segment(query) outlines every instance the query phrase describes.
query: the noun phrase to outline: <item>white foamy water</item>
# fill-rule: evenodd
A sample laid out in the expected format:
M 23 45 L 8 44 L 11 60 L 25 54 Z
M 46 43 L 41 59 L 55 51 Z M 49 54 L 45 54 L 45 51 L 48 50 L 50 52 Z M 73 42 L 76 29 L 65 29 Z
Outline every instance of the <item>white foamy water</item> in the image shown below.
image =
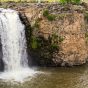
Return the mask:
M 2 46 L 3 58 L 4 63 L 5 67 L 5 71 L 0 74 L 0 79 L 8 80 L 21 81 L 25 79 L 29 76 L 33 76 L 36 72 L 33 70 L 29 68 L 28 67 L 27 53 L 26 50 L 26 42 L 24 26 L 21 22 L 19 17 L 18 12 L 15 11 L 10 9 L 2 9 L 1 7 L 0 12 L 0 33 Z

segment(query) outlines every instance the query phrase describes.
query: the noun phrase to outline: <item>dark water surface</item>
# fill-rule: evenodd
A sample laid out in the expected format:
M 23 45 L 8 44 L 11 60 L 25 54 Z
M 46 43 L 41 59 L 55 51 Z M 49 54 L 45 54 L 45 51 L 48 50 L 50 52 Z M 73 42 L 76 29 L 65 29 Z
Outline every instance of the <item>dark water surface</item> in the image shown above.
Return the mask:
M 21 84 L 21 83 L 19 84 L 5 83 L 1 81 L 0 82 L 0 88 L 88 88 L 88 64 L 86 64 L 86 65 L 69 68 L 70 67 L 66 67 L 50 68 L 38 68 L 38 72 L 39 71 L 45 72 L 41 74 L 38 74 L 29 81 L 27 81 Z

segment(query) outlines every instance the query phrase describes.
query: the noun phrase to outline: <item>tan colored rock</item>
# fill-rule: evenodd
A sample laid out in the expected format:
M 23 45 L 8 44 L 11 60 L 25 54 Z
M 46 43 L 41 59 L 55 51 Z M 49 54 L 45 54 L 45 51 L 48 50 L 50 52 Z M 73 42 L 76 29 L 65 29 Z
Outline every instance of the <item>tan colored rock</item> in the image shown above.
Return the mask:
M 67 64 L 70 65 L 78 65 L 83 64 L 87 61 L 88 55 L 88 51 L 86 43 L 85 34 L 86 30 L 85 32 L 85 24 L 84 17 L 82 13 L 77 13 L 79 12 L 74 11 L 74 13 L 65 13 L 66 16 L 63 17 L 63 19 L 61 19 L 58 17 L 57 16 L 57 20 L 53 21 L 48 21 L 47 18 L 43 17 L 42 12 L 43 14 L 43 9 L 41 8 L 37 9 L 39 8 L 31 7 L 33 8 L 28 8 L 24 10 L 24 12 L 26 16 L 29 20 L 32 26 L 33 24 L 33 22 L 38 18 L 42 18 L 42 19 L 39 23 L 40 27 L 39 28 L 39 32 L 43 34 L 42 35 L 46 38 L 53 33 L 55 33 L 64 37 L 64 41 L 59 45 L 60 47 L 60 51 L 57 51 L 59 52 L 54 54 L 54 58 L 51 59 L 53 60 L 56 65 L 61 64 L 63 66 Z

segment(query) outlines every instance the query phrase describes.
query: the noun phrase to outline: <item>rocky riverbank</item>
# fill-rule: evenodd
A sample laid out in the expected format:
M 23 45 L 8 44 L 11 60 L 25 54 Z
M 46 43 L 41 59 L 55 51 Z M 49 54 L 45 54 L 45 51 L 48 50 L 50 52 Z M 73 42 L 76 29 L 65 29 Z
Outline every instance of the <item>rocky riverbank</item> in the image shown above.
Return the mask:
M 53 4 L 48 4 L 44 3 L 40 4 L 28 3 L 9 3 L 11 4 L 6 3 L 5 4 L 1 4 L 0 8 L 1 7 L 5 6 L 5 8 L 11 8 L 16 10 L 19 11 L 22 21 L 26 26 L 25 31 L 26 29 L 26 33 L 27 41 L 29 55 L 30 55 L 32 59 L 31 60 L 34 65 L 45 66 L 68 66 L 79 65 L 83 64 L 87 62 L 88 54 L 88 5 L 85 3 L 83 3 L 79 5 L 75 5 L 69 4 L 69 5 Z

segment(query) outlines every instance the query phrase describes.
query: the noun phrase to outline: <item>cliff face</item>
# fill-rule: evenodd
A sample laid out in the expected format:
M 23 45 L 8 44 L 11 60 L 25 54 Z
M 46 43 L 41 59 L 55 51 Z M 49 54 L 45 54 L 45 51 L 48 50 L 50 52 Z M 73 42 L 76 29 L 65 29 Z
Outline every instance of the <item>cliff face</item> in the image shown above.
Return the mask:
M 22 18 L 25 19 L 25 16 L 28 21 L 26 22 L 24 19 L 25 24 L 30 24 L 30 28 L 28 28 L 26 29 L 28 45 L 30 51 L 30 55 L 34 58 L 36 58 L 32 60 L 35 61 L 38 65 L 49 66 L 59 66 L 57 65 L 65 66 L 65 65 L 69 66 L 76 65 L 80 65 L 86 63 L 88 56 L 88 51 L 87 47 L 88 47 L 86 40 L 87 42 L 87 40 L 85 36 L 86 32 L 87 34 L 86 27 L 87 25 L 84 18 L 84 14 L 82 11 L 86 8 L 81 7 L 82 6 L 78 7 L 75 8 L 77 9 L 72 8 L 68 6 L 64 7 L 60 5 L 33 5 L 28 8 L 26 8 L 20 11 L 21 13 Z M 80 11 L 80 7 L 83 9 L 81 10 Z M 28 33 L 29 31 L 29 35 Z
M 63 66 L 66 62 L 67 63 L 71 65 L 77 65 L 85 63 L 88 56 L 87 48 L 85 40 L 85 25 L 84 18 L 83 14 L 75 13 L 75 12 L 73 13 L 71 18 L 69 18 L 67 17 L 64 21 L 62 25 L 63 29 L 62 31 L 61 29 L 61 36 L 62 34 L 65 38 L 61 45 L 61 51 L 59 52 L 62 60 L 63 60 Z M 58 61 L 58 58 L 55 60 Z M 70 22 L 69 20 L 70 19 Z M 59 58 L 59 55 L 58 56 Z

